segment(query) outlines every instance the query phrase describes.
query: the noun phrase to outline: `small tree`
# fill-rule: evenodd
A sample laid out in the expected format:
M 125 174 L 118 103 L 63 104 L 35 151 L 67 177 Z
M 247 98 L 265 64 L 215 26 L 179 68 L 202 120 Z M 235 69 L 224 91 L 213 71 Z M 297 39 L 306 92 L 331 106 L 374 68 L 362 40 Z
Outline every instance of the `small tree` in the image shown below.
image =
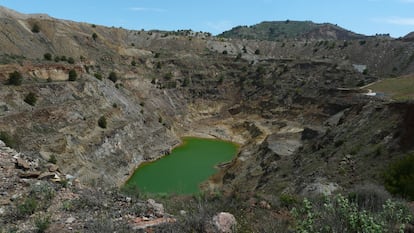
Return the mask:
M 171 72 L 169 72 L 164 75 L 164 79 L 167 81 L 170 81 L 172 79 L 173 75 Z
M 105 116 L 101 116 L 98 121 L 98 126 L 104 129 L 108 128 L 107 127 L 107 122 Z
M 13 85 L 18 86 L 22 84 L 22 78 L 23 80 L 21 73 L 17 71 L 13 71 L 15 72 L 9 74 L 8 84 L 11 85 Z
M 27 103 L 32 106 L 36 106 L 35 105 L 37 101 L 37 99 L 36 95 L 32 92 L 28 93 L 30 94 L 27 94 L 24 100 Z
M 6 132 L 4 131 L 0 131 L 0 140 L 4 142 L 5 143 L 7 147 L 14 148 L 16 148 L 17 143 L 16 142 L 15 138 Z
M 75 62 L 74 58 L 70 57 L 67 59 L 67 62 L 70 64 L 74 64 Z
M 93 40 L 96 41 L 98 37 L 99 36 L 95 33 L 93 33 L 92 36 Z
M 131 60 L 131 65 L 134 66 L 136 66 L 136 61 L 134 59 L 132 62 Z
M 76 81 L 77 77 L 77 72 L 73 69 L 69 71 L 69 76 L 68 80 L 71 81 Z
M 102 80 L 102 76 L 101 73 L 95 73 L 94 76 L 96 78 L 99 80 Z
M 30 30 L 34 33 L 39 33 L 40 31 L 40 26 L 36 23 L 32 26 L 32 30 Z
M 260 50 L 258 49 L 256 49 L 255 52 L 256 55 L 259 55 L 260 54 Z
M 113 71 L 109 74 L 108 79 L 110 80 L 114 83 L 116 83 L 118 79 L 118 78 L 117 74 Z
M 49 53 L 45 53 L 44 55 L 44 59 L 48 61 L 51 61 L 52 59 L 52 55 Z

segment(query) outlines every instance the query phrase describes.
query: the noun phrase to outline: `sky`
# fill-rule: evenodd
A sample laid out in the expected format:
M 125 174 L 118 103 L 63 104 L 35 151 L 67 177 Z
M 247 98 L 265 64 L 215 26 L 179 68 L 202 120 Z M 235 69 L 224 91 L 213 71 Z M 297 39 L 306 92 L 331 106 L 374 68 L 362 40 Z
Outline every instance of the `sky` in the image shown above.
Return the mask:
M 239 25 L 253 25 L 265 21 L 304 20 L 310 20 L 317 23 L 332 23 L 357 33 L 368 35 L 389 33 L 392 37 L 400 37 L 414 31 L 414 0 L 203 0 L 85 0 L 0 0 L 0 5 L 7 7 L 22 13 L 44 13 L 56 18 L 109 26 L 122 27 L 127 29 L 146 30 L 158 29 L 163 30 L 170 30 L 191 29 L 195 31 L 211 32 L 215 35 Z

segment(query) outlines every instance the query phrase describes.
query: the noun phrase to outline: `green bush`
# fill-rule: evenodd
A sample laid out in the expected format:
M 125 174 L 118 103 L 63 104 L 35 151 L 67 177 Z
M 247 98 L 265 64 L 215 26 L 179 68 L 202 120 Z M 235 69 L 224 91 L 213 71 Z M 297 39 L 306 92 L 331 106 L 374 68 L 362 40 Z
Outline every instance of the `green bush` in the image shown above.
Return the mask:
M 23 77 L 22 76 L 20 72 L 16 71 L 13 71 L 15 72 L 9 74 L 9 78 L 7 84 L 9 85 L 13 85 L 18 86 L 22 84 Z
M 99 36 L 95 33 L 93 33 L 92 36 L 93 40 L 96 41 L 98 37 Z
M 48 162 L 51 163 L 56 164 L 57 163 L 57 159 L 55 155 L 53 154 L 49 157 Z
M 17 216 L 18 218 L 22 218 L 32 214 L 34 213 L 38 205 L 38 204 L 37 200 L 33 197 L 29 197 L 25 199 L 23 203 L 19 204 L 17 207 Z
M 31 93 L 27 94 L 24 100 L 24 102 L 25 102 L 30 105 L 32 106 L 36 106 L 35 105 L 37 101 L 37 98 L 35 94 L 33 92 L 29 92 Z
M 46 232 L 46 231 L 49 227 L 51 223 L 50 216 L 48 215 L 44 216 L 38 216 L 35 220 L 36 231 L 37 233 L 41 233 Z
M 118 79 L 118 78 L 117 74 L 113 71 L 109 74 L 108 79 L 110 80 L 114 83 L 116 83 Z
M 389 199 L 382 205 L 382 209 L 377 212 L 373 212 L 362 209 L 355 203 L 341 195 L 333 197 L 327 197 L 323 200 L 316 200 L 313 202 L 305 198 L 300 206 L 291 210 L 291 213 L 294 219 L 294 232 L 304 233 L 311 232 L 329 233 L 334 232 L 352 233 L 357 232 L 375 233 L 398 232 L 404 232 L 405 227 L 412 219 L 407 206 L 402 203 L 396 202 Z
M 51 61 L 52 59 L 52 55 L 49 53 L 45 53 L 44 55 L 44 59 L 48 61 Z
M 299 203 L 299 200 L 297 196 L 289 194 L 283 194 L 281 195 L 280 195 L 279 199 L 281 206 L 286 207 L 291 207 L 296 204 Z
M 6 146 L 12 148 L 16 148 L 16 140 L 10 135 L 6 132 L 2 131 L 0 133 L 0 140 L 4 142 Z
M 70 57 L 67 59 L 67 62 L 70 64 L 74 64 L 75 62 L 74 58 Z
M 169 72 L 164 75 L 164 79 L 167 81 L 169 81 L 173 78 L 173 74 L 170 72 Z
M 94 76 L 96 78 L 99 80 L 102 80 L 102 74 L 98 73 L 95 73 Z
M 101 116 L 98 120 L 98 126 L 104 129 L 108 128 L 107 127 L 107 122 L 105 116 Z
M 388 191 L 393 194 L 399 195 L 410 200 L 414 200 L 414 154 L 410 154 L 390 164 L 386 171 L 384 173 L 384 180 L 385 186 Z
M 131 65 L 134 66 L 136 66 L 136 61 L 134 59 L 132 62 L 131 60 Z
M 72 70 L 69 71 L 69 76 L 68 80 L 71 81 L 76 81 L 77 77 L 77 72 L 76 71 L 72 69 Z
M 36 22 L 32 27 L 31 31 L 34 33 L 39 33 L 40 31 L 40 27 Z
M 256 55 L 259 55 L 260 54 L 260 50 L 258 49 L 256 49 L 255 52 Z

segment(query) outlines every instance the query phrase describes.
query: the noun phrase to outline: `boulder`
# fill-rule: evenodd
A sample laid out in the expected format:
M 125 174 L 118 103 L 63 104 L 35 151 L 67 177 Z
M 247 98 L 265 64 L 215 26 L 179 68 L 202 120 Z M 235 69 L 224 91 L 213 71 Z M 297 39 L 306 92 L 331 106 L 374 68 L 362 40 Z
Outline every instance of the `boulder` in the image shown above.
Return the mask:
M 39 171 L 29 171 L 25 172 L 20 172 L 19 175 L 20 178 L 38 178 L 40 176 L 41 172 Z
M 157 203 L 152 199 L 148 199 L 147 202 L 147 207 L 152 210 L 155 216 L 160 217 L 164 216 L 165 214 L 163 205 L 159 203 Z
M 236 229 L 237 222 L 235 218 L 232 214 L 226 212 L 222 212 L 220 213 L 219 213 L 213 217 L 213 223 L 216 228 L 217 232 L 224 233 L 230 233 L 235 232 L 235 227 Z
M 22 168 L 28 170 L 26 169 L 30 169 L 30 167 L 29 163 L 21 158 L 18 157 L 16 160 L 16 164 L 18 168 Z
M 76 218 L 72 217 L 70 217 L 64 222 L 70 224 L 76 221 Z
M 40 174 L 38 178 L 39 179 L 46 179 L 44 178 L 48 179 L 55 178 L 55 173 L 49 172 L 45 172 L 41 174 Z
M 49 172 L 55 172 L 60 168 L 55 164 L 50 163 L 45 166 L 48 168 Z

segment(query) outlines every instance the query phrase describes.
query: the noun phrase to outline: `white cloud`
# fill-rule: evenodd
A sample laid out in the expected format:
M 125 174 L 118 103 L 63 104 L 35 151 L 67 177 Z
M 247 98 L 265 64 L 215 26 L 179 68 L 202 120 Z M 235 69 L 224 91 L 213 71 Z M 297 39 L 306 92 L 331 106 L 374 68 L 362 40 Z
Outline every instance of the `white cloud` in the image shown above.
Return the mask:
M 374 20 L 374 21 L 391 24 L 398 25 L 410 26 L 414 26 L 414 18 L 410 18 L 396 17 L 389 17 L 391 18 L 375 19 Z
M 222 31 L 228 30 L 232 28 L 234 24 L 230 21 L 226 20 L 221 20 L 223 21 L 209 22 L 206 23 L 208 27 L 214 30 L 220 32 L 224 32 Z
M 134 11 L 149 12 L 166 12 L 167 10 L 160 8 L 154 8 L 138 7 L 131 7 L 133 8 L 129 8 L 129 10 Z

